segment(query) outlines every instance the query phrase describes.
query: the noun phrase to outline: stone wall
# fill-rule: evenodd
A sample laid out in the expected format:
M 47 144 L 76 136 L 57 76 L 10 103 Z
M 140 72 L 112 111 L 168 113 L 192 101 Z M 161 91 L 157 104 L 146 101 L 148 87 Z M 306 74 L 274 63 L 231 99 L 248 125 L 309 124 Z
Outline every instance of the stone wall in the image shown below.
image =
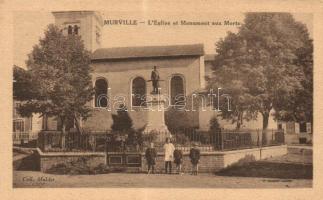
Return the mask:
M 260 150 L 259 148 L 255 148 L 253 149 L 249 149 L 232 151 L 224 152 L 223 156 L 224 160 L 222 168 L 224 168 L 241 161 L 260 160 Z
M 57 152 L 44 153 L 39 149 L 37 149 L 37 155 L 39 159 L 40 165 L 40 171 L 45 172 L 49 169 L 55 165 L 68 163 L 74 161 L 76 161 L 81 158 L 85 158 L 87 160 L 87 164 L 91 167 L 94 167 L 99 165 L 102 164 L 106 165 L 106 155 L 105 153 L 97 152 Z
M 242 160 L 248 161 L 253 160 L 258 160 L 276 156 L 279 156 L 287 154 L 287 145 L 280 145 L 282 146 L 277 146 L 258 148 L 239 150 L 221 152 L 219 151 L 205 152 L 201 152 L 201 156 L 199 164 L 199 172 L 203 172 L 210 173 L 218 171 L 222 169 L 238 162 Z M 189 152 L 183 152 L 183 161 L 182 168 L 183 172 L 191 172 L 191 164 L 189 156 Z M 157 159 L 155 167 L 156 172 L 164 172 L 165 168 L 164 163 L 164 154 L 159 152 Z M 142 158 L 142 171 L 147 172 L 147 167 L 146 160 Z M 172 163 L 173 172 L 175 172 L 175 165 L 176 164 Z
M 287 145 L 281 145 L 283 146 L 278 146 L 264 147 L 260 149 L 260 159 L 264 159 L 272 157 L 279 156 L 287 154 Z
M 307 155 L 313 155 L 313 147 L 311 146 L 288 146 L 288 153 L 291 154 Z
M 287 154 L 287 145 L 280 145 L 282 146 L 277 146 L 258 148 L 239 150 L 220 152 L 221 151 L 201 152 L 201 156 L 199 164 L 199 172 L 206 173 L 213 173 L 238 162 L 242 161 L 258 160 L 276 156 L 279 156 Z M 80 158 L 86 158 L 89 165 L 93 167 L 102 164 L 107 164 L 106 154 L 102 152 L 82 152 L 84 153 L 76 152 L 58 152 L 44 153 L 37 149 L 39 157 L 40 166 L 40 170 L 44 172 L 53 166 L 60 163 L 67 163 L 73 161 L 75 161 Z M 165 168 L 164 157 L 164 153 L 158 153 L 155 168 L 156 173 L 164 173 Z M 189 156 L 189 152 L 185 151 L 183 155 L 182 171 L 186 173 L 191 172 L 191 164 Z M 147 172 L 147 164 L 143 152 L 141 155 L 141 166 L 128 167 L 130 169 L 125 171 Z M 176 164 L 172 163 L 172 171 L 175 172 L 175 165 Z M 120 153 L 121 157 L 125 154 Z M 109 166 L 108 167 L 112 168 L 116 166 Z M 121 165 L 116 167 L 122 167 Z M 118 153 L 114 154 L 117 155 Z
M 291 134 L 285 133 L 285 140 L 286 144 L 299 144 L 299 134 Z

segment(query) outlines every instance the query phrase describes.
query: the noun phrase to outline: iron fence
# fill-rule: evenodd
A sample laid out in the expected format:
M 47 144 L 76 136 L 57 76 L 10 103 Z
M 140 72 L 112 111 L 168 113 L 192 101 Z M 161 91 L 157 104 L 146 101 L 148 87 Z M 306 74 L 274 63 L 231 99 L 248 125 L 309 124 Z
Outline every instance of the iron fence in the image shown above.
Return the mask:
M 13 138 L 13 143 L 19 143 L 28 142 L 30 140 L 30 136 L 29 132 L 13 132 L 12 136 Z
M 195 145 L 203 151 L 224 151 L 242 149 L 284 144 L 284 132 L 280 130 L 230 130 L 222 129 L 207 131 L 201 131 L 194 129 L 184 129 L 180 130 L 171 130 L 171 139 L 177 148 L 188 152 L 192 146 Z M 154 135 L 144 134 L 137 133 L 135 141 L 129 142 L 129 134 L 125 133 L 113 133 L 109 131 L 95 131 L 79 134 L 76 132 L 69 132 L 64 135 L 58 131 L 43 131 L 39 134 L 38 141 L 38 146 L 44 151 L 87 151 L 110 152 L 141 152 L 148 146 L 151 141 L 154 141 Z M 162 150 L 162 142 L 156 146 L 157 150 Z
M 131 145 L 126 143 L 126 137 L 122 137 L 122 135 L 114 133 L 107 131 L 96 131 L 88 132 L 80 134 L 76 132 L 68 132 L 64 135 L 59 131 L 43 131 L 39 133 L 38 142 L 38 147 L 45 151 L 84 151 L 103 152 L 108 151 L 113 152 L 136 151 L 142 151 L 142 145 Z
M 206 131 L 201 131 L 194 129 L 181 129 L 177 130 L 172 130 L 173 140 L 177 145 L 189 147 L 196 143 L 198 147 L 210 150 L 230 150 L 250 148 L 276 145 L 280 145 L 285 143 L 284 134 L 283 130 L 273 130 L 275 129 L 259 130 L 261 129 L 237 130 L 221 129 Z M 211 146 L 213 148 L 207 148 Z

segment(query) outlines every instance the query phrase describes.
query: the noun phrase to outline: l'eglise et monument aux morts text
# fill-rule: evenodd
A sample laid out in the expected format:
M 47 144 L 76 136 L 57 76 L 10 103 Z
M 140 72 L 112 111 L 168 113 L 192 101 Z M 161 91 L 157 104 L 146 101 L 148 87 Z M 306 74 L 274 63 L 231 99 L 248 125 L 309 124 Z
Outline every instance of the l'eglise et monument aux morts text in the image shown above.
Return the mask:
M 105 26 L 106 25 L 134 25 L 136 26 L 140 24 L 146 24 L 150 26 L 152 25 L 157 26 L 168 26 L 173 25 L 190 26 L 208 26 L 210 25 L 215 26 L 213 25 L 222 26 L 220 25 L 229 26 L 240 26 L 241 24 L 240 22 L 236 21 L 231 21 L 227 20 L 221 21 L 190 21 L 184 20 L 174 21 L 158 20 L 154 19 L 150 20 L 142 21 L 134 19 L 125 19 L 127 20 L 121 19 L 106 19 L 103 21 Z

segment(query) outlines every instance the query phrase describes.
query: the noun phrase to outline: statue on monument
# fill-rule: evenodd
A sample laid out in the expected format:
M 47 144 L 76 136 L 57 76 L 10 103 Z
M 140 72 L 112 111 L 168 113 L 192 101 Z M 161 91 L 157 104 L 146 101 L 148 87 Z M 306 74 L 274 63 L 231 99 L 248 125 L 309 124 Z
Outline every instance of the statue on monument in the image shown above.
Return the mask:
M 160 81 L 159 72 L 158 73 L 157 68 L 155 65 L 154 68 L 152 72 L 151 73 L 151 78 L 153 89 L 152 94 L 158 94 L 159 82 Z
M 148 111 L 147 124 L 145 128 L 144 133 L 151 133 L 155 132 L 157 133 L 157 137 L 154 142 L 160 143 L 164 142 L 166 138 L 171 136 L 171 135 L 165 123 L 164 108 L 165 101 L 162 95 L 159 99 L 155 97 L 151 100 L 147 102 L 149 106 L 150 109 Z M 153 90 L 151 93 L 153 95 L 159 94 L 160 93 L 159 82 L 161 81 L 165 81 L 160 79 L 159 73 L 157 70 L 157 66 L 154 66 L 153 70 L 151 73 L 151 80 L 147 80 L 152 82 Z

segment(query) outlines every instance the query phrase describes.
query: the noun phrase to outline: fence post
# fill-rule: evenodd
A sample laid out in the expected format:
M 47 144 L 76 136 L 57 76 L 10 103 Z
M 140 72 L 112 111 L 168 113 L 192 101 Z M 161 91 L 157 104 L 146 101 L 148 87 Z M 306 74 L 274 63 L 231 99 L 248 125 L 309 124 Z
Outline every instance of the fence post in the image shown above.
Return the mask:
M 105 136 L 104 143 L 105 141 L 104 148 L 104 152 L 107 152 L 107 144 L 108 134 L 106 130 Z
M 259 129 L 257 129 L 257 147 L 261 146 L 260 145 L 260 140 Z
M 219 129 L 218 131 L 217 129 L 216 140 L 216 144 L 218 149 L 221 150 L 221 130 L 223 129 Z
M 223 152 L 224 148 L 224 128 L 222 132 L 222 128 L 220 132 L 221 140 L 221 149 Z
M 95 152 L 96 148 L 96 139 L 94 134 L 92 137 L 93 144 L 92 151 Z

